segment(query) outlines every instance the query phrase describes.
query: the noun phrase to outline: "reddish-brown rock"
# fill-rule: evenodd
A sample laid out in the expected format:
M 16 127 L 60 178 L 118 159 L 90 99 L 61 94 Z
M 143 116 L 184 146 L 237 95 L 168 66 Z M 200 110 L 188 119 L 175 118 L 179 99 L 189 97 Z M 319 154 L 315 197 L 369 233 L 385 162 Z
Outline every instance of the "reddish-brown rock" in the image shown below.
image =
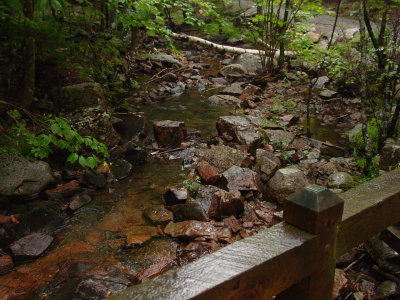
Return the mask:
M 12 258 L 8 255 L 2 255 L 1 257 L 0 255 L 0 274 L 6 273 L 10 271 L 14 266 L 14 264 Z M 0 254 L 1 255 L 1 252 Z
M 197 164 L 197 168 L 196 169 L 200 177 L 205 183 L 210 184 L 216 183 L 218 181 L 219 177 L 218 171 L 206 161 L 201 161 Z
M 153 123 L 154 136 L 156 140 L 159 147 L 164 148 L 176 147 L 186 140 L 187 134 L 186 128 L 184 122 L 178 121 L 165 120 L 163 121 L 158 121 Z

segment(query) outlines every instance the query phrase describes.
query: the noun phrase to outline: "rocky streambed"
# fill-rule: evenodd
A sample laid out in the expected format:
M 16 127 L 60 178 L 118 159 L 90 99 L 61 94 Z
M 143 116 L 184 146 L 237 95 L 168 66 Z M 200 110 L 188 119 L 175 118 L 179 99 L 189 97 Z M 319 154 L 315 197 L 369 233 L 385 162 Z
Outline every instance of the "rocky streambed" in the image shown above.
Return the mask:
M 339 97 L 343 109 L 338 113 L 328 100 L 339 95 L 320 93 L 321 102 L 315 104 L 315 118 L 312 123 L 313 139 L 303 136 L 304 122 L 300 118 L 303 113 L 302 72 L 294 70 L 285 75 L 289 83 L 251 76 L 257 57 L 248 57 L 244 60 L 223 59 L 212 51 L 207 55 L 202 56 L 188 50 L 180 60 L 168 55 L 155 56 L 151 65 L 146 61 L 137 62 L 143 71 L 150 69 L 160 76 L 160 83 L 150 90 L 142 90 L 131 96 L 130 101 L 142 104 L 141 112 L 118 108 L 109 116 L 99 117 L 100 109 L 88 109 L 84 119 L 89 123 L 79 122 L 84 130 L 91 130 L 90 119 L 105 120 L 97 126 L 113 126 L 112 137 L 120 137 L 121 143 L 111 145 L 112 160 L 109 169 L 81 170 L 69 165 L 53 175 L 47 164 L 36 163 L 20 160 L 18 169 L 6 163 L 1 168 L 22 177 L 18 185 L 9 187 L 10 197 L 15 200 L 25 195 L 40 194 L 33 203 L 24 197 L 24 203 L 6 202 L 0 235 L 2 251 L 0 257 L 0 299 L 98 299 L 120 292 L 128 286 L 156 276 L 173 267 L 185 264 L 197 258 L 273 225 L 281 220 L 280 215 L 281 205 L 285 198 L 296 190 L 310 183 L 321 184 L 339 193 L 355 184 L 360 172 L 355 160 L 348 156 L 337 131 L 353 125 L 359 120 L 356 100 Z M 329 78 L 320 78 L 320 89 L 324 91 L 332 88 Z M 109 141 L 107 131 L 100 131 L 99 140 Z M 77 93 L 75 87 L 66 89 L 70 99 Z M 149 127 L 154 127 L 156 139 L 146 133 Z M 3 172 L 4 178 L 9 178 L 9 173 Z

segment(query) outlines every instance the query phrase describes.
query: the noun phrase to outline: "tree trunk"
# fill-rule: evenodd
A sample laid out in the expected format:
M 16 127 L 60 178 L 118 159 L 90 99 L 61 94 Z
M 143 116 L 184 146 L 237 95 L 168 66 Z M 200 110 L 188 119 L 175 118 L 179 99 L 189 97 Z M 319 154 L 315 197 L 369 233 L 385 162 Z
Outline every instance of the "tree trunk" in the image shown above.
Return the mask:
M 33 30 L 31 26 L 25 22 L 25 30 L 23 44 L 23 68 L 20 89 L 19 96 L 20 106 L 27 108 L 32 104 L 34 99 L 35 81 L 35 39 L 33 34 Z M 34 5 L 33 0 L 23 0 L 23 6 L 24 16 L 31 21 L 33 21 L 34 15 Z

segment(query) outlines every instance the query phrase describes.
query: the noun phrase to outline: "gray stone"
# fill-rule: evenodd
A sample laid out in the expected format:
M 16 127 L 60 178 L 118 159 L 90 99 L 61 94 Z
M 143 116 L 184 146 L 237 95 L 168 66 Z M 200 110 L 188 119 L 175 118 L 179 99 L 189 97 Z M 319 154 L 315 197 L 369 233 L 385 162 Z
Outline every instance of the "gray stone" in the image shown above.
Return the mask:
M 189 199 L 183 204 L 178 204 L 171 207 L 171 211 L 173 212 L 174 221 L 178 222 L 187 220 L 208 221 L 209 221 L 209 218 L 207 213 L 204 209 L 200 202 L 195 200 L 196 199 Z
M 336 94 L 337 96 L 337 92 L 336 91 L 328 90 L 329 89 L 325 89 L 321 91 L 319 95 L 323 98 L 328 99 L 329 99 L 335 96 Z
M 387 171 L 393 168 L 397 167 L 400 161 L 400 141 L 399 139 L 397 140 L 389 139 L 385 141 L 385 144 L 381 151 L 379 162 L 379 168 Z
M 224 185 L 229 191 L 259 191 L 257 173 L 247 168 L 241 168 L 237 166 L 233 166 L 222 173 L 221 181 Z
M 255 55 L 247 53 L 246 53 L 239 55 L 234 61 L 234 63 L 242 65 L 247 71 L 248 72 L 253 73 L 257 73 L 262 72 L 263 68 L 260 56 Z
M 209 149 L 203 150 L 198 154 L 204 157 L 203 159 L 216 168 L 219 172 L 223 172 L 233 166 L 236 165 L 236 166 L 247 167 L 251 164 L 251 162 L 247 155 L 240 151 L 236 149 L 226 146 L 222 145 L 220 146 L 216 146 Z
M 220 71 L 221 75 L 225 76 L 226 77 L 233 77 L 238 78 L 246 75 L 247 73 L 247 71 L 242 65 L 238 64 L 232 64 L 230 65 L 224 66 Z
M 217 128 L 218 134 L 224 137 L 230 136 L 235 142 L 252 147 L 256 146 L 260 142 L 260 138 L 259 134 L 255 129 L 251 123 L 245 117 L 237 116 L 223 116 L 218 119 L 216 124 Z
M 354 185 L 354 181 L 353 177 L 349 174 L 345 172 L 336 172 L 332 174 L 331 174 L 328 179 L 328 185 L 330 188 L 345 189 L 349 188 Z
M 153 61 L 159 62 L 168 67 L 170 67 L 173 65 L 177 65 L 182 66 L 182 63 L 174 58 L 170 55 L 164 54 L 154 54 L 149 56 L 149 59 Z
M 105 99 L 103 90 L 100 84 L 95 82 L 86 82 L 84 83 L 76 84 L 60 88 L 58 97 L 56 103 L 61 107 L 68 110 L 72 110 L 79 109 L 83 107 L 102 106 L 105 104 Z
M 261 175 L 261 179 L 264 181 L 268 181 L 281 166 L 281 162 L 279 158 L 278 158 L 271 152 L 261 149 L 257 149 L 256 152 L 256 163 L 254 167 L 255 171 L 260 173 Z
M 359 34 L 359 28 L 349 28 L 344 30 L 344 38 L 347 40 L 351 40 L 353 39 L 355 35 Z
M 268 142 L 272 144 L 274 148 L 281 149 L 286 149 L 291 144 L 295 137 L 295 135 L 287 131 L 283 130 L 274 130 L 268 129 L 266 130 L 265 131 L 266 137 L 268 138 Z
M 325 87 L 325 83 L 326 84 L 331 80 L 326 76 L 322 76 L 318 77 L 319 78 L 313 80 L 313 81 L 315 84 L 315 88 L 318 88 L 323 89 Z
M 239 82 L 235 82 L 220 92 L 220 94 L 227 95 L 236 96 L 240 96 L 243 92 L 243 88 L 240 86 L 244 83 Z
M 0 154 L 0 197 L 16 197 L 31 198 L 35 197 L 51 183 L 54 181 L 53 173 L 50 167 L 46 162 L 40 161 L 32 161 L 16 155 L 4 153 L 5 154 Z
M 241 101 L 239 98 L 229 95 L 213 95 L 206 100 L 206 104 L 207 103 L 214 106 L 227 107 L 234 107 L 239 108 L 241 105 Z
M 298 189 L 307 186 L 309 183 L 307 178 L 301 170 L 295 167 L 287 167 L 278 170 L 272 178 L 268 181 L 267 186 L 267 192 L 270 197 L 282 204 L 284 200 Z
M 16 241 L 10 245 L 10 249 L 14 257 L 18 259 L 29 259 L 37 257 L 41 255 L 50 246 L 54 239 L 52 236 L 38 233 L 34 233 L 20 239 Z
M 357 124 L 349 131 L 348 132 L 348 136 L 350 143 L 353 143 L 353 145 L 356 141 L 355 137 L 359 135 L 362 131 L 362 124 Z
M 182 188 L 170 188 L 172 189 L 168 189 L 164 195 L 164 200 L 166 205 L 169 206 L 170 206 L 178 204 L 182 204 L 186 202 L 188 198 L 188 192 L 186 189 Z

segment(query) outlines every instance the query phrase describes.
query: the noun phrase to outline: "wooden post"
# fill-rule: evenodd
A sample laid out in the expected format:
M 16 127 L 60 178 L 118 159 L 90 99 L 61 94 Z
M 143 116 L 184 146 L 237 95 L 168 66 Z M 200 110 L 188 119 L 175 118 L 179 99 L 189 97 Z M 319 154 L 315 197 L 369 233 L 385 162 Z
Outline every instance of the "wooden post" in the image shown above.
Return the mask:
M 335 267 L 335 251 L 337 231 L 337 226 L 342 217 L 344 202 L 340 197 L 323 187 L 316 185 L 311 185 L 293 194 L 285 203 L 283 218 L 288 223 L 308 232 L 319 236 L 316 242 L 313 253 L 307 254 L 315 258 L 317 267 L 314 273 L 277 296 L 277 300 L 288 300 L 292 299 L 301 300 L 328 300 L 332 299 L 332 290 L 334 281 Z

